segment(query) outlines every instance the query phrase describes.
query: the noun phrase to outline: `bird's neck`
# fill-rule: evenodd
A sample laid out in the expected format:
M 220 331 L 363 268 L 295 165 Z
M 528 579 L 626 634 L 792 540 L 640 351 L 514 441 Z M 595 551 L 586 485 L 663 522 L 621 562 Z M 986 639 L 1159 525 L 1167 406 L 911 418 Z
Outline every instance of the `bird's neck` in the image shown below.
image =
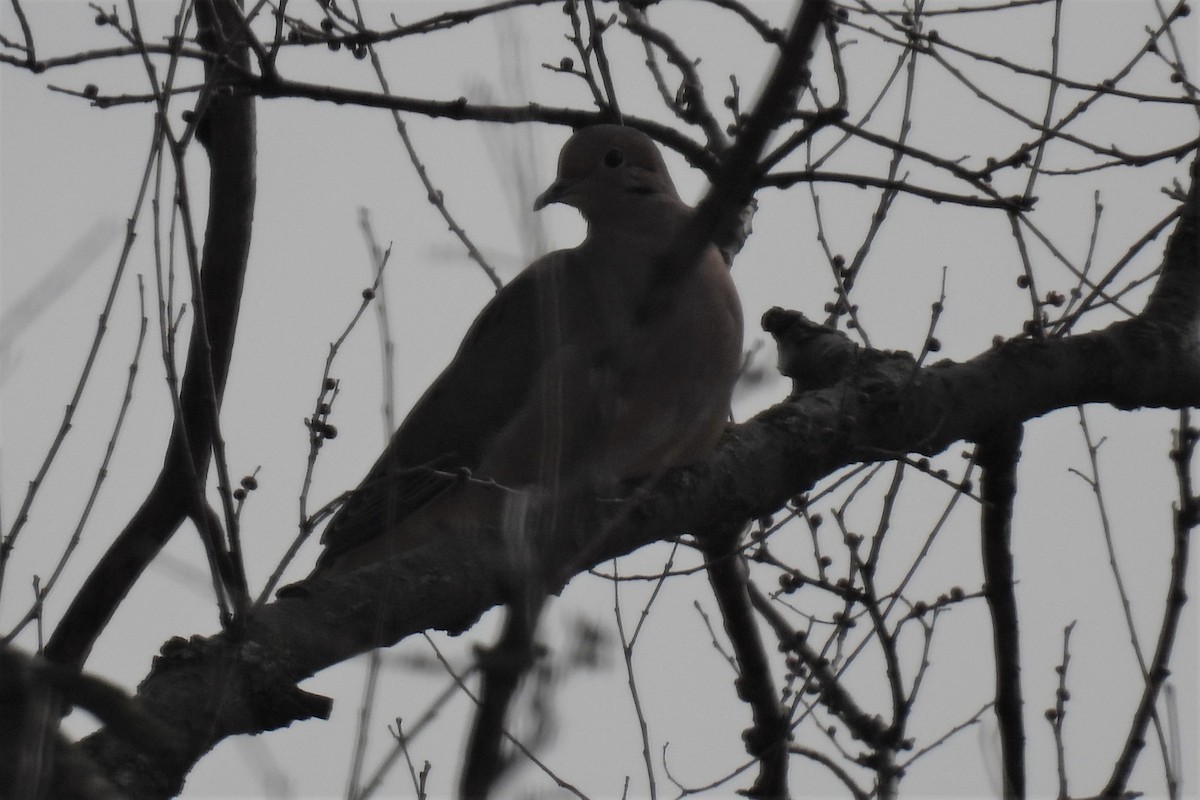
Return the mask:
M 691 209 L 675 198 L 647 198 L 639 197 L 615 208 L 609 207 L 603 215 L 595 214 L 588 217 L 588 237 L 593 239 L 631 237 L 651 237 L 664 240 L 674 234 Z

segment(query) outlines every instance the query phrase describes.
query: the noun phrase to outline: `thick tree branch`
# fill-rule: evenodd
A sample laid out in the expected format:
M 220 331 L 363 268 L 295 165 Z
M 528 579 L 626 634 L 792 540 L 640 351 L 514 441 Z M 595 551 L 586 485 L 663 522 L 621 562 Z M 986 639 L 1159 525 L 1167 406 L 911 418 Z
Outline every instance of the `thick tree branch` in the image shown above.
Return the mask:
M 744 793 L 750 798 L 787 798 L 790 726 L 787 711 L 781 704 L 771 671 L 769 658 L 757 625 L 748 589 L 749 571 L 739 544 L 742 526 L 730 525 L 716 532 L 709 532 L 704 550 L 706 571 L 720 610 L 725 629 L 736 656 L 738 671 L 736 685 L 739 698 L 750 705 L 754 725 L 742 733 L 747 752 L 759 761 L 759 770 L 754 785 Z
M 667 258 L 657 273 L 657 281 L 663 287 L 669 286 L 689 270 L 716 233 L 728 228 L 752 199 L 762 177 L 758 161 L 769 137 L 795 110 L 801 91 L 808 86 L 811 75 L 808 68 L 818 33 L 830 13 L 829 0 L 804 0 L 789 31 L 781 53 L 751 113 L 743 120 L 735 142 L 721 157 L 721 165 L 712 176 L 712 183 L 688 220 L 675 235 Z
M 60 696 L 68 696 L 86 706 L 95 698 L 98 685 L 102 694 L 112 688 L 94 679 L 72 673 L 47 674 L 45 662 L 26 656 L 7 646 L 0 646 L 0 740 L 0 798 L 72 797 L 81 800 L 120 800 L 124 798 L 88 759 L 58 731 Z
M 997 421 L 1025 421 L 1059 408 L 1094 402 L 1126 408 L 1200 406 L 1200 353 L 1192 331 L 1141 316 L 1100 331 L 1053 341 L 1012 340 L 965 363 L 943 362 L 919 369 L 911 356 L 854 349 L 847 361 L 848 375 L 829 387 L 790 398 L 729 431 L 718 450 L 703 463 L 667 475 L 650 491 L 638 492 L 625 504 L 601 503 L 595 510 L 596 525 L 578 528 L 601 532 L 586 541 L 558 541 L 550 587 L 562 587 L 580 570 L 682 532 L 741 522 L 769 514 L 822 477 L 849 463 L 887 460 L 901 453 L 937 454 L 958 441 L 981 441 L 994 433 Z M 373 647 L 388 645 L 423 630 L 463 631 L 490 607 L 502 601 L 497 565 L 504 563 L 499 536 L 484 530 L 436 541 L 396 562 L 381 563 L 331 579 L 319 578 L 262 609 L 249 621 L 240 644 L 223 635 L 170 647 L 138 690 L 144 707 L 187 735 L 193 762 L 225 736 L 267 730 L 324 713 L 323 703 L 294 689 L 293 683 Z M 132 780 L 162 788 L 147 796 L 165 796 L 183 780 L 190 763 L 154 764 L 103 731 L 88 741 L 88 750 L 115 775 L 132 758 L 139 766 Z M 797 312 L 769 311 L 764 323 L 778 337 L 789 374 L 798 369 L 790 339 L 804 319 Z M 1170 244 L 1163 275 L 1177 271 L 1200 281 L 1198 255 L 1180 244 L 1187 238 L 1177 232 Z
M 505 726 L 510 707 L 522 680 L 536 663 L 539 648 L 534 637 L 544 597 L 531 604 L 514 603 L 510 597 L 507 607 L 505 624 L 500 638 L 492 647 L 478 653 L 481 678 L 477 705 L 471 727 L 460 783 L 459 797 L 465 800 L 480 800 L 488 797 L 504 773 L 513 763 L 512 758 L 502 750 L 508 734 Z M 524 605 L 537 605 L 529 609 Z
M 841 340 L 840 335 L 814 328 L 798 313 L 772 309 L 763 324 L 778 340 L 784 373 L 794 377 L 816 368 L 828 378 L 821 389 L 794 396 L 731 430 L 717 451 L 701 464 L 671 473 L 624 504 L 605 503 L 595 508 L 596 525 L 578 527 L 594 533 L 585 540 L 554 542 L 559 551 L 546 558 L 558 571 L 547 578 L 551 588 L 562 587 L 580 570 L 682 532 L 763 517 L 834 470 L 852 463 L 882 461 L 907 453 L 937 454 L 958 441 L 986 441 L 1000 425 L 1014 425 L 1061 408 L 1100 402 L 1122 408 L 1200 406 L 1200 352 L 1195 323 L 1200 317 L 1200 205 L 1194 164 L 1192 186 L 1166 251 L 1159 282 L 1142 316 L 1061 340 L 1010 340 L 962 364 L 946 361 L 921 368 L 909 354 L 864 350 Z M 194 762 L 225 736 L 267 730 L 327 712 L 327 704 L 295 689 L 293 683 L 354 655 L 428 629 L 462 631 L 502 598 L 498 565 L 504 562 L 496 532 L 472 531 L 413 550 L 403 561 L 381 563 L 331 579 L 319 578 L 262 609 L 251 619 L 238 643 L 223 635 L 170 645 L 139 689 L 139 701 L 187 739 L 184 756 L 170 764 L 142 755 L 105 730 L 88 740 L 87 750 L 134 795 L 165 796 L 176 790 Z
M 1026 796 L 1024 719 L 1020 675 L 1019 619 L 1015 593 L 1014 566 L 1011 544 L 1013 506 L 1023 430 L 1019 425 L 999 426 L 995 434 L 980 442 L 976 452 L 976 459 L 982 471 L 981 487 L 982 497 L 981 541 L 985 594 L 992 620 L 996 677 L 995 709 L 1001 741 L 1003 781 L 1003 797 L 1007 800 L 1021 800 Z
M 118 800 L 125 797 L 101 773 L 96 766 L 58 730 L 63 699 L 81 708 L 108 726 L 113 735 L 162 761 L 172 760 L 180 740 L 172 730 L 119 688 L 102 679 L 29 656 L 7 646 L 0 646 L 0 733 L 0 798 L 74 798 L 78 800 Z
M 253 98 L 214 95 L 201 98 L 205 105 L 200 125 L 211 168 L 207 228 L 201 263 L 201 289 L 205 319 L 193 326 L 180 397 L 181 414 L 175 421 L 162 470 L 148 496 L 83 585 L 48 642 L 45 652 L 47 659 L 80 669 L 95 641 L 136 579 L 193 509 L 189 488 L 206 475 L 211 454 L 210 445 L 216 422 L 211 408 L 222 399 L 233 347 L 251 235 L 255 189 L 255 119 Z M 237 30 L 229 16 L 237 12 L 223 0 L 197 3 L 197 17 L 210 49 L 218 49 L 218 17 L 224 17 L 224 30 Z M 249 64 L 245 48 L 234 46 L 228 57 L 234 63 Z M 215 62 L 206 62 L 208 72 L 225 69 Z M 209 75 L 211 82 L 219 82 L 219 75 Z

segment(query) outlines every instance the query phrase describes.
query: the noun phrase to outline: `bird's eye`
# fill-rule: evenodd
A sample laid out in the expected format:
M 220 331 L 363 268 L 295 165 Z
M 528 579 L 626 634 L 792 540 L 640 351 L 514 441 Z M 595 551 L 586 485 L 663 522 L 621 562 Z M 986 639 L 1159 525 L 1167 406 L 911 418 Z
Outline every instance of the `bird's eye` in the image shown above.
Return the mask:
M 604 157 L 603 162 L 607 167 L 614 168 L 620 166 L 624 161 L 624 155 L 622 151 L 618 149 L 612 149 L 607 152 Z

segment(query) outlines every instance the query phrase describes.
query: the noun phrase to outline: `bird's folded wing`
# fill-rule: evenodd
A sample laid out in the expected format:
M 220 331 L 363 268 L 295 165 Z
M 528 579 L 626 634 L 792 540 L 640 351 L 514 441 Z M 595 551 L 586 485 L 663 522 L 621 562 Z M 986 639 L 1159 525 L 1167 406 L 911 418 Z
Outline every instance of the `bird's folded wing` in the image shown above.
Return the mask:
M 326 548 L 318 563 L 327 564 L 343 552 L 380 535 L 441 494 L 454 482 L 453 474 L 477 469 L 490 441 L 524 407 L 536 375 L 554 348 L 541 321 L 554 315 L 548 293 L 571 257 L 571 251 L 557 251 L 538 259 L 502 289 L 484 308 L 466 335 L 453 360 L 413 407 L 374 466 L 330 521 L 321 538 Z

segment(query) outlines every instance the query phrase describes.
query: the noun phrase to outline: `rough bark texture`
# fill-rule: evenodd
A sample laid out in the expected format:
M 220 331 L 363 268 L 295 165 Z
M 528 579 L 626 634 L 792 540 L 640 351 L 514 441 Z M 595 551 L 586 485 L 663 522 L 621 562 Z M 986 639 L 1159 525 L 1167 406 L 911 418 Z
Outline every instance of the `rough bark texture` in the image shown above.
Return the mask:
M 730 430 L 719 449 L 703 463 L 671 474 L 614 511 L 612 503 L 597 508 L 588 541 L 560 541 L 549 585 L 562 586 L 584 568 L 679 533 L 764 517 L 829 473 L 850 463 L 884 460 L 907 453 L 937 454 L 958 441 L 982 441 L 1000 426 L 1022 422 L 1063 407 L 1102 402 L 1121 408 L 1200 406 L 1200 347 L 1196 332 L 1200 311 L 1200 229 L 1194 164 L 1192 188 L 1167 250 L 1159 283 L 1142 316 L 1098 331 L 1059 340 L 1006 342 L 965 363 L 941 362 L 920 369 L 908 354 L 816 347 L 839 352 L 838 380 L 825 388 L 794 396 Z M 293 688 L 296 681 L 375 646 L 389 645 L 423 629 L 462 631 L 500 599 L 497 538 L 481 531 L 427 545 L 401 562 L 382 564 L 311 583 L 262 609 L 249 622 L 239 642 L 225 636 L 170 642 L 137 692 L 140 703 L 185 738 L 177 758 L 155 758 L 139 752 L 105 729 L 86 741 L 85 748 L 117 784 L 134 797 L 165 797 L 177 792 L 193 763 L 225 736 L 268 730 L 327 711 L 326 702 Z M 812 331 L 795 312 L 772 310 L 763 321 L 779 342 L 786 374 L 797 375 L 812 358 Z
M 561 541 L 551 585 L 560 587 L 585 568 L 678 533 L 765 516 L 830 472 L 851 463 L 884 460 L 907 453 L 937 454 L 958 441 L 980 441 L 995 430 L 998 422 L 1024 421 L 1060 408 L 1096 402 L 1124 408 L 1200 406 L 1200 355 L 1195 322 L 1200 304 L 1196 187 L 1169 244 L 1159 287 L 1143 316 L 1094 332 L 1052 341 L 1011 340 L 963 364 L 946 361 L 920 368 L 908 354 L 859 351 L 834 385 L 792 397 L 729 431 L 718 450 L 703 463 L 665 476 L 651 491 L 635 492 L 626 505 L 599 504 L 589 541 Z M 168 646 L 137 694 L 147 709 L 184 733 L 189 744 L 179 760 L 152 762 L 103 730 L 86 741 L 87 750 L 132 796 L 159 797 L 173 794 L 194 762 L 225 736 L 267 730 L 325 712 L 324 702 L 296 690 L 293 683 L 375 646 L 389 645 L 422 630 L 463 631 L 500 600 L 498 539 L 483 531 L 430 544 L 400 562 L 374 565 L 339 577 L 314 581 L 266 606 L 251 620 L 240 643 L 224 635 Z M 792 351 L 788 333 L 807 329 L 798 313 L 772 310 L 763 322 L 779 341 L 783 360 L 791 373 L 804 359 Z

